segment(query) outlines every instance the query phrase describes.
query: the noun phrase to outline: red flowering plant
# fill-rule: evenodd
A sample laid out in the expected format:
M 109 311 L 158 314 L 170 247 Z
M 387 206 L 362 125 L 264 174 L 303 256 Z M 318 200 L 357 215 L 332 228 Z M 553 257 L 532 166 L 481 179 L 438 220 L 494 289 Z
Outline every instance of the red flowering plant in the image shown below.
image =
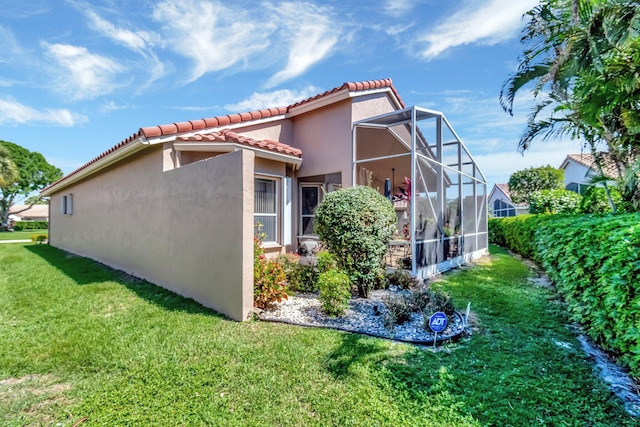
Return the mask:
M 286 281 L 287 279 L 283 265 L 276 260 L 267 260 L 262 242 L 265 235 L 261 230 L 261 224 L 257 223 L 256 226 L 257 231 L 254 237 L 254 306 L 263 309 L 276 302 L 280 302 L 284 299 L 287 299 L 286 288 Z

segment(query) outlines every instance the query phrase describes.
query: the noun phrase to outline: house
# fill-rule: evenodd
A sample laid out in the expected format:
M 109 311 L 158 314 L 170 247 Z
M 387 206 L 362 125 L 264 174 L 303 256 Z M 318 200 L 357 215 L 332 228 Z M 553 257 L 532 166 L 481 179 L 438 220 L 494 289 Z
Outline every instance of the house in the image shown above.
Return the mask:
M 565 189 L 584 195 L 587 189 L 591 185 L 591 179 L 596 176 L 600 175 L 595 159 L 594 155 L 590 153 L 583 153 L 579 154 L 569 154 L 561 164 L 560 169 L 564 169 L 565 183 Z M 615 164 L 606 152 L 598 153 L 601 157 L 603 171 L 604 175 L 612 179 L 617 179 L 621 176 Z
M 49 210 L 48 205 L 44 204 L 36 204 L 31 206 L 27 205 L 14 205 L 10 207 L 9 212 L 9 220 L 17 221 L 48 221 Z
M 520 215 L 529 213 L 529 207 L 528 203 L 514 203 L 511 198 L 508 184 L 495 184 L 489 196 L 489 207 L 492 211 L 494 217 L 507 217 Z
M 387 185 L 403 189 L 409 202 L 398 207 L 406 211 L 399 215 L 409 231 L 408 239 L 396 242 L 408 248 L 411 273 L 419 278 L 450 268 L 487 251 L 486 179 L 442 113 L 404 104 L 390 79 L 359 82 L 350 82 L 292 105 L 144 128 L 43 190 L 41 195 L 50 197 L 49 244 L 97 260 L 191 298 L 234 319 L 245 320 L 253 306 L 253 239 L 256 222 L 262 224 L 265 246 L 271 257 L 295 249 L 305 240 L 317 238 L 314 232 L 314 212 L 326 192 L 353 185 L 368 185 L 383 193 Z M 430 234 L 415 236 L 419 220 L 430 223 Z

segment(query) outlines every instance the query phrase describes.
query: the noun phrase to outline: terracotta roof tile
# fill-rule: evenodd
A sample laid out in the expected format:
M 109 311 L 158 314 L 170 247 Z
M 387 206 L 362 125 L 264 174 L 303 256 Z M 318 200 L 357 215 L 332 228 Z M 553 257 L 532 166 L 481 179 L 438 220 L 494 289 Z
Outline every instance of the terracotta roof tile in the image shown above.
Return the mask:
M 598 154 L 602 161 L 603 173 L 607 176 L 616 179 L 620 177 L 619 173 L 614 161 L 610 157 L 607 152 L 599 152 Z M 598 168 L 595 162 L 595 157 L 590 153 L 584 153 L 580 154 L 571 154 L 567 155 L 567 158 L 572 160 L 579 164 L 588 168 L 598 173 Z
M 302 152 L 301 150 L 280 142 L 266 139 L 267 140 L 257 140 L 253 138 L 240 135 L 228 129 L 225 129 L 218 132 L 207 134 L 199 134 L 192 136 L 181 136 L 175 139 L 179 141 L 198 142 L 232 142 L 240 144 L 262 148 L 298 157 L 302 157 Z
M 186 122 L 167 124 L 141 128 L 134 134 L 79 168 L 52 184 L 48 188 L 62 181 L 84 169 L 119 148 L 140 137 L 150 138 L 222 126 L 253 120 L 272 117 L 287 114 L 291 109 L 343 90 L 353 91 L 358 90 L 389 88 L 397 99 L 401 107 L 405 106 L 390 78 L 382 80 L 373 80 L 361 82 L 346 82 L 340 86 L 290 105 L 286 107 L 275 107 L 246 113 L 225 115 Z

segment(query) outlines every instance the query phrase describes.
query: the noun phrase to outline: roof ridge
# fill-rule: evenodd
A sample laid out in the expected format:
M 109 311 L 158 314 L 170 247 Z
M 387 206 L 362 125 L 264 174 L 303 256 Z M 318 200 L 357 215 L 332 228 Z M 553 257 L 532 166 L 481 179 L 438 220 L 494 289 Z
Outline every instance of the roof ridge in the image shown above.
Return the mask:
M 174 135 L 180 133 L 233 124 L 286 114 L 291 109 L 336 92 L 347 89 L 351 91 L 389 87 L 404 109 L 405 105 L 390 78 L 380 80 L 373 80 L 357 82 L 345 82 L 340 86 L 303 100 L 285 107 L 270 108 L 241 113 L 236 113 L 201 119 L 147 127 L 142 127 L 135 133 L 111 148 L 97 156 L 85 164 L 46 187 L 44 191 L 93 164 L 106 156 L 139 138 L 143 137 L 147 138 L 168 135 Z

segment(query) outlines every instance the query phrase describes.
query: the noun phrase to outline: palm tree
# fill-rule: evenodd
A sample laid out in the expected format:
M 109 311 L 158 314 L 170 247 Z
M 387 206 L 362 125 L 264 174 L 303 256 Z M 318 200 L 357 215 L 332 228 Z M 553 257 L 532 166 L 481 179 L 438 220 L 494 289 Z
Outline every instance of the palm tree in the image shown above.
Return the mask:
M 526 129 L 518 144 L 520 151 L 526 151 L 534 139 L 568 135 L 573 139 L 581 138 L 592 153 L 607 149 L 621 171 L 628 168 L 632 162 L 640 156 L 640 83 L 637 76 L 640 69 L 640 7 L 636 1 L 616 0 L 542 0 L 541 4 L 527 13 L 529 20 L 523 31 L 521 41 L 528 46 L 521 57 L 518 70 L 504 84 L 500 94 L 500 102 L 506 112 L 513 113 L 513 101 L 517 92 L 532 86 L 536 104 L 528 120 Z

